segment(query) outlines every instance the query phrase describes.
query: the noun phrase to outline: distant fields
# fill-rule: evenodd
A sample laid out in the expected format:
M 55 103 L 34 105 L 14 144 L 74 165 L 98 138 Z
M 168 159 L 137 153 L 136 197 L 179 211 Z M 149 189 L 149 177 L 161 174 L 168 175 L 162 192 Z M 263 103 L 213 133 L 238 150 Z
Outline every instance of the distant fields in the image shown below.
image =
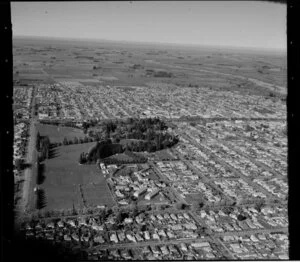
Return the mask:
M 53 125 L 37 124 L 38 132 L 39 130 L 40 135 L 45 136 L 49 136 L 50 141 L 53 142 L 62 142 L 65 136 L 68 140 L 73 139 L 76 137 L 79 138 L 84 138 L 85 136 L 82 130 L 76 128 L 68 127 L 57 126 Z
M 79 165 L 78 159 L 81 152 L 87 152 L 88 150 L 94 143 L 88 143 L 84 144 L 72 145 L 58 147 L 54 153 L 54 158 L 45 161 L 45 179 L 40 188 L 44 189 L 45 193 L 45 210 L 50 210 L 73 209 L 73 203 L 75 208 L 84 208 L 84 201 L 87 206 L 107 205 L 111 207 L 114 203 L 104 177 L 100 170 L 94 165 Z M 82 199 L 81 191 L 84 194 Z
M 216 90 L 229 90 L 266 96 L 272 91 L 280 92 L 286 94 L 287 74 L 286 53 L 266 52 L 262 50 L 216 49 L 212 47 L 195 47 L 156 45 L 142 45 L 135 43 L 128 44 L 115 42 L 95 42 L 91 41 L 81 42 L 53 39 L 15 38 L 13 52 L 14 56 L 14 79 L 23 82 L 27 82 L 31 79 L 46 82 L 66 80 L 75 80 L 85 85 L 143 85 L 147 82 L 156 81 L 182 86 L 195 85 L 199 88 L 210 88 Z M 147 70 L 157 70 L 162 70 L 172 73 L 172 77 L 156 77 L 146 74 Z M 262 83 L 246 80 L 252 78 L 272 85 L 266 88 Z M 273 85 L 284 87 L 277 90 Z

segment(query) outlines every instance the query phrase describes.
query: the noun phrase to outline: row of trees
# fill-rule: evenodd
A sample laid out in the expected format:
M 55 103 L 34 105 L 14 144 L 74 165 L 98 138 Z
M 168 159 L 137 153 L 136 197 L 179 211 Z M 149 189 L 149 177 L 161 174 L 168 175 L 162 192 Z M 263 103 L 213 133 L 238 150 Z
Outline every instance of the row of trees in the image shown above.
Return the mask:
M 52 120 L 40 120 L 41 125 L 42 124 L 49 125 L 61 126 L 65 126 L 75 128 L 81 129 L 81 127 L 77 125 L 77 122 L 69 121 L 64 121 L 64 122 L 57 120 L 58 121 Z M 57 106 L 59 107 L 59 103 Z
M 94 138 L 88 137 L 81 138 L 75 137 L 72 139 L 67 139 L 65 136 L 62 142 L 52 142 L 51 145 L 53 147 L 58 147 L 64 145 L 80 144 L 92 142 L 98 141 L 99 140 Z
M 20 159 L 16 159 L 15 162 L 14 167 L 15 165 L 16 170 L 20 172 L 21 171 L 25 169 L 26 168 L 30 167 L 31 165 L 32 164 L 26 163 L 24 159 L 18 158 Z
M 30 222 L 28 223 L 33 223 L 40 218 L 49 217 L 74 216 L 81 215 L 92 215 L 99 220 L 103 224 L 109 216 L 114 214 L 119 222 L 123 216 L 123 220 L 127 217 L 135 218 L 138 215 L 147 211 L 150 211 L 155 208 L 150 205 L 144 206 L 139 206 L 135 204 L 127 207 L 123 208 L 116 206 L 109 208 L 106 206 L 103 207 L 105 208 L 87 207 L 80 209 L 76 208 L 73 204 L 73 207 L 69 209 L 59 210 L 41 210 L 32 212 L 26 220 Z M 39 190 L 42 192 L 42 189 Z M 126 213 L 126 215 L 123 214 Z
M 51 145 L 50 140 L 48 136 L 41 136 L 39 132 L 37 134 L 36 144 L 36 148 L 39 153 L 39 157 L 41 160 L 42 161 L 47 158 L 49 158 L 49 153 L 50 147 Z
M 169 148 L 176 144 L 179 140 L 178 137 L 170 135 L 169 133 L 165 133 L 157 132 L 159 133 L 154 133 L 149 136 L 151 136 L 150 140 L 145 140 L 133 141 L 129 143 L 126 143 L 125 148 L 126 149 L 130 151 L 141 152 L 145 151 L 149 152 L 153 152 L 167 148 Z
M 97 140 L 94 138 L 88 137 L 86 136 L 83 138 L 74 137 L 73 139 L 67 139 L 65 136 L 62 142 L 57 144 L 58 146 L 63 145 L 81 144 L 84 143 L 93 142 Z
M 127 133 L 128 135 L 134 131 L 138 133 L 143 133 L 150 129 L 159 130 L 163 130 L 167 129 L 166 124 L 158 118 L 154 118 L 138 119 L 137 118 L 119 119 L 106 121 L 99 124 L 99 121 L 95 120 L 90 120 L 82 124 L 82 128 L 86 134 L 89 128 L 97 126 L 99 127 L 100 132 L 93 130 L 89 130 L 89 135 L 94 136 L 100 133 L 103 135 L 103 133 L 106 133 L 107 137 L 119 136 L 121 138 L 125 138 Z M 140 139 L 145 139 L 141 137 Z
M 129 134 L 134 132 L 139 133 L 145 133 L 146 131 L 151 129 L 155 131 L 168 129 L 166 125 L 163 121 L 156 117 L 157 118 L 149 118 L 141 119 L 133 118 L 129 118 L 126 120 L 119 120 L 109 121 L 103 124 L 102 126 L 104 131 L 106 131 L 109 135 L 110 137 L 114 133 L 118 134 L 120 137 L 125 138 L 126 134 Z M 139 138 L 142 139 L 146 139 L 144 138 Z
M 126 159 L 122 159 L 106 158 L 108 159 L 104 159 L 103 162 L 107 165 L 118 164 L 121 165 L 119 164 L 124 164 L 141 163 L 145 163 L 147 162 L 147 158 L 142 158 Z
M 43 189 L 38 189 L 36 192 L 36 209 L 39 209 L 37 210 L 44 208 L 46 205 L 46 200 L 45 193 Z
M 45 164 L 41 162 L 39 158 L 37 158 L 37 169 L 36 184 L 39 185 L 43 183 L 45 179 L 45 174 L 44 176 L 45 170 Z

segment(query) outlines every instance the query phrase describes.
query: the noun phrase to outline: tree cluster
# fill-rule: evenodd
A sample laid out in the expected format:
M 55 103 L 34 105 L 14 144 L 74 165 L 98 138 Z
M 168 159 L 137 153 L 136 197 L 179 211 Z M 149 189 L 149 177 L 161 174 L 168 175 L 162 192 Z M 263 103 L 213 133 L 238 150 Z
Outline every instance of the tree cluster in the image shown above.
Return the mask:
M 133 69 L 143 69 L 144 67 L 142 65 L 138 64 L 134 64 L 134 65 L 130 67 Z
M 108 158 L 103 159 L 103 161 L 106 165 L 117 164 L 119 165 L 122 164 L 141 163 L 145 163 L 147 162 L 147 158 L 143 156 L 135 154 L 129 151 L 125 151 L 124 153 L 130 153 L 134 154 L 129 156 L 132 158 L 128 159 L 124 159 Z
M 132 151 L 153 151 L 168 147 L 173 145 L 171 141 L 175 138 L 165 131 L 168 128 L 166 124 L 158 118 L 154 118 L 138 119 L 131 118 L 125 121 L 111 122 L 106 123 L 104 129 L 108 134 L 109 137 L 116 139 L 127 139 L 144 140 L 142 141 L 137 141 L 134 143 L 132 142 L 128 145 Z M 143 142 L 150 142 L 152 143 L 142 143 Z
M 166 131 L 168 127 L 163 121 L 158 118 L 154 118 L 138 119 L 130 118 L 126 120 L 107 121 L 101 125 L 102 130 L 97 133 L 89 131 L 89 135 L 94 137 L 94 140 L 98 141 L 96 145 L 89 150 L 88 154 L 82 153 L 79 158 L 79 163 L 94 162 L 100 159 L 104 159 L 117 153 L 130 152 L 128 151 L 137 152 L 141 152 L 145 151 L 149 152 L 153 152 L 171 147 L 176 144 L 179 140 L 177 136 L 172 135 Z M 134 157 L 135 161 L 143 163 L 147 159 L 135 155 Z M 90 125 L 86 123 L 82 126 L 87 129 Z M 67 140 L 65 139 L 63 144 L 67 144 Z M 109 162 L 114 162 L 114 160 L 106 160 Z M 129 162 L 124 160 L 124 163 Z
M 90 148 L 88 153 L 81 153 L 80 157 L 79 158 L 79 163 L 83 164 L 84 163 L 94 163 L 99 159 L 103 159 L 118 153 L 122 153 L 124 151 L 122 145 L 120 144 L 112 143 L 111 139 L 107 139 L 100 142 L 97 142 L 96 145 Z
M 199 85 L 197 84 L 191 84 L 191 83 L 187 86 L 190 87 L 199 87 Z
M 15 164 L 14 165 L 17 171 L 21 171 L 30 166 L 30 164 L 26 163 L 25 163 L 24 159 L 20 159 L 22 158 L 18 159 L 15 160 Z
M 146 76 L 161 77 L 171 78 L 174 75 L 170 72 L 162 71 L 156 71 L 151 69 L 147 69 L 146 72 Z

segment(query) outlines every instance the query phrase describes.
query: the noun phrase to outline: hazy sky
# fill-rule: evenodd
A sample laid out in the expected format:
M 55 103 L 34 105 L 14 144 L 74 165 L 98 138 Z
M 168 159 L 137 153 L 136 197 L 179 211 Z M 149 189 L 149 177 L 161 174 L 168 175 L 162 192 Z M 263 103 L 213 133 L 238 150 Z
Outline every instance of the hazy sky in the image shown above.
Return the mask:
M 259 1 L 179 1 L 115 2 L 106 2 L 11 2 L 13 31 L 13 35 L 45 36 L 79 38 L 93 38 L 98 39 L 138 41 L 187 44 L 248 47 L 286 49 L 286 5 Z

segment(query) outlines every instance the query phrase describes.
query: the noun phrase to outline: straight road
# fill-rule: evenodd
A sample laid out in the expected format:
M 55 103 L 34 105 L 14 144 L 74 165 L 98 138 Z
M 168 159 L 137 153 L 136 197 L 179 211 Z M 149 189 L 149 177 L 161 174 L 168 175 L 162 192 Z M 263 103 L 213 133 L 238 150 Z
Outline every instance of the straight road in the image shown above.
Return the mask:
M 26 162 L 27 163 L 31 164 L 31 166 L 26 169 L 24 173 L 24 181 L 21 209 L 21 211 L 25 212 L 27 211 L 29 206 L 28 205 L 29 195 L 32 193 L 28 191 L 31 189 L 31 186 L 33 169 L 36 168 L 35 156 L 36 150 L 35 146 L 36 144 L 36 129 L 35 124 L 36 126 L 36 122 L 34 119 L 31 123 L 30 128 L 29 134 L 30 134 L 27 153 Z
M 222 244 L 222 242 L 219 238 L 224 236 L 233 235 L 239 236 L 257 234 L 257 233 L 266 234 L 273 233 L 277 232 L 288 233 L 288 229 L 286 228 L 276 228 L 278 229 L 246 230 L 248 231 L 236 232 L 214 233 L 208 237 L 196 238 L 197 239 L 191 238 L 182 239 L 164 240 L 165 241 L 157 240 L 144 241 L 133 243 L 133 242 L 109 244 L 102 244 L 89 249 L 89 252 L 94 252 L 98 250 L 105 250 L 114 248 L 118 249 L 127 248 L 132 248 L 134 245 L 134 248 L 150 246 L 157 245 L 171 245 L 183 243 L 204 242 L 211 242 L 209 243 L 216 241 Z M 226 245 L 222 245 L 228 252 L 231 256 L 233 256 L 231 252 L 224 246 Z
M 123 248 L 132 248 L 145 247 L 151 245 L 168 245 L 184 243 L 201 242 L 211 242 L 211 238 L 210 237 L 206 237 L 204 238 L 195 238 L 197 239 L 191 238 L 182 239 L 166 240 L 162 241 L 156 240 L 144 241 L 133 243 L 135 242 L 110 244 L 100 245 L 89 250 L 89 252 L 91 252 L 99 250 L 99 249 L 104 250 L 114 248 L 120 249 Z
M 29 199 L 33 193 L 29 191 L 33 191 L 32 184 L 32 179 L 33 169 L 36 168 L 36 162 L 35 160 L 37 152 L 36 151 L 36 137 L 37 133 L 36 130 L 37 118 L 35 114 L 35 103 L 36 87 L 34 87 L 32 103 L 31 104 L 31 115 L 29 131 L 29 139 L 27 149 L 26 159 L 26 163 L 30 166 L 26 168 L 24 172 L 24 181 L 22 191 L 22 197 L 20 201 L 16 207 L 17 208 L 17 212 L 18 214 L 22 214 L 26 213 L 29 209 Z
M 228 232 L 218 233 L 214 233 L 213 236 L 214 237 L 233 236 L 239 236 L 255 234 L 267 234 L 279 232 L 286 233 L 288 233 L 288 228 L 274 228 L 270 229 L 252 229 L 241 231 Z
M 149 164 L 159 176 L 167 185 L 166 190 L 170 190 L 168 191 L 173 194 L 177 199 L 178 201 L 187 205 L 189 205 L 188 204 L 185 199 L 183 199 L 179 193 L 178 193 L 176 189 L 174 189 L 172 185 L 172 181 L 168 181 L 170 180 L 166 178 L 164 174 L 161 173 L 161 172 L 155 165 L 152 161 L 148 161 Z
M 223 166 L 226 167 L 238 177 L 242 178 L 250 185 L 255 188 L 257 188 L 263 193 L 270 199 L 278 199 L 271 194 L 262 187 L 259 185 L 255 183 L 249 178 L 243 175 L 235 168 L 230 164 L 223 159 L 222 159 L 214 153 L 206 148 L 205 148 L 197 142 L 193 141 L 190 137 L 185 134 L 182 133 L 181 135 L 186 139 L 193 145 L 201 150 L 208 155 L 212 156 L 215 160 Z
M 279 178 L 281 178 L 283 175 L 272 169 L 269 166 L 262 162 L 256 159 L 252 156 L 242 151 L 236 146 L 229 142 L 224 140 L 225 139 L 219 139 L 217 136 L 217 135 L 209 133 L 207 130 L 203 131 L 206 136 L 218 140 L 226 146 L 233 151 L 237 152 L 237 153 L 246 158 L 250 159 L 253 163 L 267 171 L 268 171 Z M 252 139 L 247 139 L 247 142 L 249 142 L 254 145 L 260 147 L 261 150 L 264 151 L 264 148 L 256 143 L 250 140 Z M 236 134 L 239 139 L 244 139 L 246 138 L 240 135 L 241 134 Z M 269 155 L 278 156 L 272 152 L 267 152 Z M 287 160 L 282 157 L 281 157 L 283 161 Z

